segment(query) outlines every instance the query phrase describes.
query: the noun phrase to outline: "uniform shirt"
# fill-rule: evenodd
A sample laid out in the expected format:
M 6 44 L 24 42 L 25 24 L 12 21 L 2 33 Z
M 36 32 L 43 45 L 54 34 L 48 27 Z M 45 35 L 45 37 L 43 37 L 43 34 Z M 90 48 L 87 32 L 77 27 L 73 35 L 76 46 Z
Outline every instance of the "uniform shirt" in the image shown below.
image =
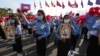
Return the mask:
M 81 29 L 78 23 L 77 23 L 75 18 L 72 18 L 71 21 L 72 33 L 74 35 L 76 35 L 81 34 Z
M 60 21 L 57 19 L 55 19 L 54 23 L 55 21 L 54 25 L 56 26 L 57 29 L 60 24 Z
M 56 37 L 56 38 L 60 40 L 60 33 L 59 35 L 60 27 L 60 23 L 57 28 L 55 33 Z
M 90 35 L 98 36 L 98 29 L 100 29 L 100 19 L 99 19 L 97 20 L 96 20 L 95 24 L 93 26 L 93 30 L 90 31 Z
M 54 20 L 51 20 L 49 23 L 51 28 L 53 28 L 55 24 Z
M 18 35 L 22 35 L 22 29 L 21 24 L 18 24 L 15 29 L 16 34 Z
M 100 19 L 98 19 L 94 25 L 93 28 L 98 29 L 100 29 Z
M 42 35 L 41 36 L 42 38 L 46 38 L 50 33 L 50 25 L 46 22 L 42 22 L 38 20 L 37 20 L 33 22 L 29 22 L 26 18 L 25 20 L 27 24 L 28 25 L 37 27 L 36 28 L 36 34 Z

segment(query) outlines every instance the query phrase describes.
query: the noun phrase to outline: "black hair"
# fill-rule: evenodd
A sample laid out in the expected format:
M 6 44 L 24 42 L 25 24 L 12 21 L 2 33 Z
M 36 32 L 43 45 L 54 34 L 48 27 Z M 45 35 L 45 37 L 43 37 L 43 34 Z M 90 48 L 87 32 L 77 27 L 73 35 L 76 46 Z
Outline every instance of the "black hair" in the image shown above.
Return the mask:
M 64 15 L 63 19 L 67 18 L 65 17 L 70 15 L 68 15 Z
M 64 23 L 64 19 L 67 18 L 65 17 L 70 15 L 64 15 L 64 16 L 61 23 Z
M 77 13 L 76 12 L 76 16 L 79 16 L 81 14 Z
M 43 21 L 47 22 L 46 21 L 45 14 L 43 10 L 38 10 L 38 14 L 39 13 L 43 14 Z

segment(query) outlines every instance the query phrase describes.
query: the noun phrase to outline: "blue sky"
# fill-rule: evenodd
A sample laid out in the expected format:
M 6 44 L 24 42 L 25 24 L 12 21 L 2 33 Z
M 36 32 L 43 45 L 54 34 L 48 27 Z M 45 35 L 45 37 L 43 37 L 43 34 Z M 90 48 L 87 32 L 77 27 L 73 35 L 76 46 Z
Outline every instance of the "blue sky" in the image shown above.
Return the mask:
M 87 1 L 89 0 L 83 0 L 84 6 L 84 8 L 82 8 L 80 4 L 81 2 L 81 0 L 76 0 L 77 4 L 78 2 L 79 7 L 77 9 L 75 8 L 70 8 L 67 4 L 68 0 L 58 0 L 61 4 L 62 2 L 63 1 L 66 7 L 64 8 L 66 9 L 62 9 L 62 8 L 57 6 L 54 8 L 50 6 L 49 8 L 45 6 L 45 0 L 0 0 L 0 7 L 3 8 L 12 8 L 15 13 L 16 11 L 16 9 L 19 8 L 21 3 L 31 4 L 31 12 L 33 12 L 33 14 L 36 14 L 37 10 L 40 9 L 41 9 L 39 5 L 39 2 L 41 2 L 43 7 L 42 9 L 45 10 L 46 14 L 56 15 L 60 15 L 61 12 L 63 15 L 67 12 L 71 11 L 72 10 L 74 12 L 78 12 L 82 13 L 87 11 L 87 10 L 90 6 L 87 5 Z M 51 0 L 50 0 L 46 0 L 49 5 L 51 5 Z M 34 2 L 35 2 L 37 7 L 36 8 L 35 10 L 34 7 Z M 55 5 L 57 0 L 52 0 L 54 3 Z M 74 3 L 74 0 L 70 0 L 71 3 Z M 94 3 L 96 2 L 94 1 L 96 0 L 90 0 Z M 95 4 L 93 5 L 96 6 Z

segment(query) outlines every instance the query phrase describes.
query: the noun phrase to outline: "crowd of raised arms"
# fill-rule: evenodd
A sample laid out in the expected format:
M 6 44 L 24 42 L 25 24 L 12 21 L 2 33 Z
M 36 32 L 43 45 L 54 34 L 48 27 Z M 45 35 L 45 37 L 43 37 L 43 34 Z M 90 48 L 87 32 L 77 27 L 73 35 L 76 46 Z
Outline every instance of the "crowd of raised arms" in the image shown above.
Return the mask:
M 71 13 L 67 12 L 64 16 L 61 16 L 57 17 L 48 15 L 48 16 L 45 15 L 45 11 L 41 10 L 39 10 L 37 11 L 37 15 L 33 17 L 33 15 L 32 13 L 28 13 L 26 14 L 21 11 L 23 10 L 18 10 L 18 14 L 21 16 L 13 15 L 9 15 L 9 17 L 6 17 L 0 16 L 0 35 L 1 39 L 2 39 L 14 48 L 12 49 L 17 52 L 17 56 L 24 56 L 23 51 L 22 38 L 24 33 L 25 34 L 29 34 L 29 37 L 35 38 L 36 40 L 36 44 L 37 56 L 46 56 L 47 51 L 45 50 L 47 50 L 47 46 L 48 42 L 52 37 L 50 37 L 52 34 L 53 33 L 55 37 L 54 39 L 55 44 L 53 45 L 57 45 L 57 55 L 55 56 L 70 56 L 74 54 L 78 53 L 75 49 L 77 43 L 79 38 L 86 40 L 89 43 L 86 51 L 86 56 L 100 56 L 100 26 L 100 7 L 91 7 L 88 12 L 85 13 L 87 14 L 81 15 L 79 14 L 80 12 L 75 13 L 74 16 L 70 16 L 69 14 Z M 81 47 L 82 42 L 81 44 L 79 44 Z M 99 10 L 95 10 L 98 8 Z M 27 32 L 28 30 L 28 33 Z

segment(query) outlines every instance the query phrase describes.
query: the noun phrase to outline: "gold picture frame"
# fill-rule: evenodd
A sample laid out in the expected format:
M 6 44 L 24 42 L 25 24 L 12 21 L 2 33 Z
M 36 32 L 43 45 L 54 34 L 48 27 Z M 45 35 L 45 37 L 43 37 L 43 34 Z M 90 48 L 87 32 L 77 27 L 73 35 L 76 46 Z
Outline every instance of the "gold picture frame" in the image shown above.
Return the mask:
M 60 36 L 61 38 L 70 39 L 71 37 L 71 25 L 70 24 L 62 23 L 60 26 Z M 64 31 L 65 31 L 65 32 L 64 33 Z
M 14 27 L 10 25 L 6 25 L 5 27 L 4 25 L 4 31 L 7 39 L 15 39 L 15 32 Z

